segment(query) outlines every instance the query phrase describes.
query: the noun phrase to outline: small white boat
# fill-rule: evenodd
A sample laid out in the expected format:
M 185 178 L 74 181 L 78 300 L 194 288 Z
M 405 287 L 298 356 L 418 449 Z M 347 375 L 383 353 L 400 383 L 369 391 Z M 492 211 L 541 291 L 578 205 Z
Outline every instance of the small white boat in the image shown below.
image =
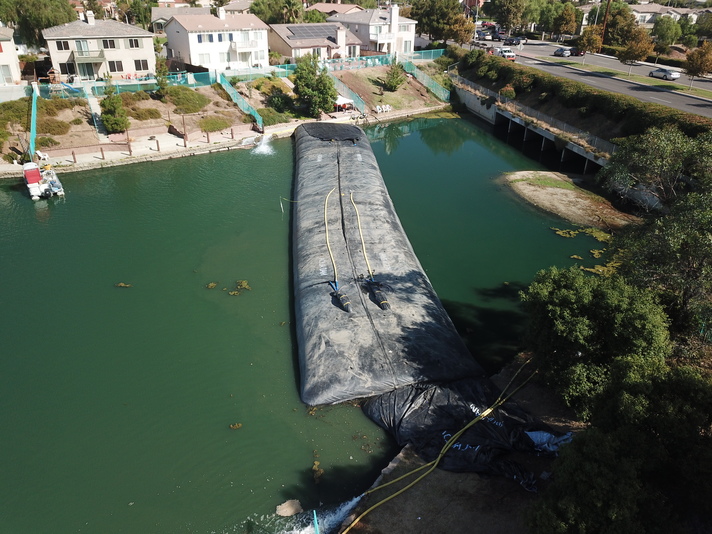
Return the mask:
M 30 162 L 23 165 L 23 176 L 32 200 L 37 200 L 49 198 L 54 195 L 59 196 L 64 196 L 64 189 L 54 169 L 48 164 L 41 167 L 36 163 Z

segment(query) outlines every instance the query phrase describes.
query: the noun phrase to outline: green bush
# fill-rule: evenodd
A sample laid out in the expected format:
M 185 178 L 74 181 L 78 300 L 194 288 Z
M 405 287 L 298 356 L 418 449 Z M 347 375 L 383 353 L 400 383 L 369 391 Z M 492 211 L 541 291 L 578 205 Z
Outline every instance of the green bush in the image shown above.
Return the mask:
M 127 108 L 127 114 L 131 117 L 137 120 L 142 121 L 162 118 L 160 111 L 154 108 Z
M 506 84 L 500 91 L 500 95 L 508 99 L 514 99 L 516 96 L 516 92 L 512 85 L 510 84 Z
M 225 119 L 220 117 L 205 117 L 200 120 L 198 124 L 202 132 L 212 132 L 221 131 L 226 129 L 230 127 L 231 123 Z
M 293 111 L 294 107 L 294 103 L 293 98 L 286 94 L 278 90 L 270 95 L 267 100 L 267 106 L 273 109 L 278 113 L 285 113 Z
M 172 86 L 166 89 L 166 96 L 169 102 L 176 106 L 175 110 L 177 113 L 186 114 L 197 113 L 210 103 L 210 99 L 195 90 L 182 86 Z
M 36 145 L 41 148 L 48 148 L 50 147 L 59 145 L 60 143 L 54 139 L 50 137 L 47 137 L 43 136 L 41 137 L 37 137 L 36 141 Z
M 278 113 L 275 109 L 269 108 L 261 108 L 257 110 L 257 111 L 262 118 L 264 126 L 271 126 L 277 124 L 290 122 L 293 118 L 291 114 L 285 113 Z
M 70 124 L 66 122 L 55 119 L 51 117 L 45 117 L 38 120 L 36 126 L 37 132 L 52 135 L 64 135 L 68 133 L 70 129 Z
M 16 161 L 18 157 L 16 154 L 12 153 L 6 153 L 8 154 L 3 154 L 2 159 L 8 163 L 12 164 Z
M 82 118 L 78 117 L 75 118 L 70 121 L 71 126 L 72 125 L 79 125 L 83 123 L 84 122 Z

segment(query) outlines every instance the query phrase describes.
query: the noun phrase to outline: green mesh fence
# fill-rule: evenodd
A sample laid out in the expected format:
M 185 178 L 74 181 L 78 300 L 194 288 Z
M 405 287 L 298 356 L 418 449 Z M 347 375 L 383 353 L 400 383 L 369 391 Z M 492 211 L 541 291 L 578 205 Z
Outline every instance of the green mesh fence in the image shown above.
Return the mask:
M 403 61 L 402 63 L 406 72 L 412 75 L 421 83 L 426 87 L 438 98 L 448 103 L 450 99 L 450 91 L 446 89 L 433 80 L 432 78 L 420 70 L 410 61 Z
M 221 73 L 218 77 L 218 81 L 232 99 L 244 113 L 247 113 L 253 116 L 260 130 L 262 132 L 264 127 L 262 118 L 258 112 L 242 97 L 239 94 L 236 90 Z
M 335 88 L 337 89 L 338 93 L 352 100 L 356 109 L 362 113 L 365 113 L 366 109 L 366 105 L 359 95 L 354 92 L 346 85 L 342 81 L 337 78 L 330 72 L 329 74 L 331 78 L 334 82 Z
M 434 49 L 432 50 L 425 50 L 409 53 L 411 54 L 402 54 L 402 57 L 410 61 L 431 61 L 440 57 L 445 53 L 445 49 Z

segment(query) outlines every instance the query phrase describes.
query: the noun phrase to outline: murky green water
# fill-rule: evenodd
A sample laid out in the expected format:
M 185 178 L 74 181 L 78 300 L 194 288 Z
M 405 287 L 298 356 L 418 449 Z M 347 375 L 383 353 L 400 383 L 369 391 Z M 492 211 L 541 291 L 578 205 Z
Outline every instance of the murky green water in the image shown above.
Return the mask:
M 289 201 L 293 158 L 291 140 L 278 140 L 270 154 L 241 151 L 63 175 L 67 200 L 32 203 L 21 186 L 0 183 L 0 430 L 0 533 L 130 532 L 175 533 L 247 532 L 255 523 L 261 531 L 280 530 L 269 515 L 285 500 L 297 497 L 306 508 L 339 503 L 363 491 L 394 452 L 390 440 L 355 407 L 339 406 L 308 412 L 300 402 L 291 319 Z M 548 228 L 557 223 L 522 204 L 492 179 L 500 173 L 536 166 L 467 121 L 430 120 L 407 123 L 407 135 L 393 126 L 375 131 L 374 149 L 402 222 L 424 267 L 476 356 L 495 361 L 516 347 L 520 318 L 511 298 L 541 267 L 571 264 L 570 254 L 585 254 L 592 242 L 559 238 Z M 236 280 L 247 280 L 253 289 L 231 297 Z M 320 484 L 314 484 L 312 469 L 315 460 L 324 471 Z

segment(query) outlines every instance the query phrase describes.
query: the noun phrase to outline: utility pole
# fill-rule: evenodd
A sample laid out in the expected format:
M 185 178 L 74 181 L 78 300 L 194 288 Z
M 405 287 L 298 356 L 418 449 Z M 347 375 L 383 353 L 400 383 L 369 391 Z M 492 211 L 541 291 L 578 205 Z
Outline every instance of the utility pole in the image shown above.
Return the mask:
M 599 48 L 598 53 L 600 53 L 603 43 L 603 39 L 604 39 L 607 22 L 611 1 L 612 0 L 608 0 L 606 9 L 602 25 L 601 42 L 601 48 Z

